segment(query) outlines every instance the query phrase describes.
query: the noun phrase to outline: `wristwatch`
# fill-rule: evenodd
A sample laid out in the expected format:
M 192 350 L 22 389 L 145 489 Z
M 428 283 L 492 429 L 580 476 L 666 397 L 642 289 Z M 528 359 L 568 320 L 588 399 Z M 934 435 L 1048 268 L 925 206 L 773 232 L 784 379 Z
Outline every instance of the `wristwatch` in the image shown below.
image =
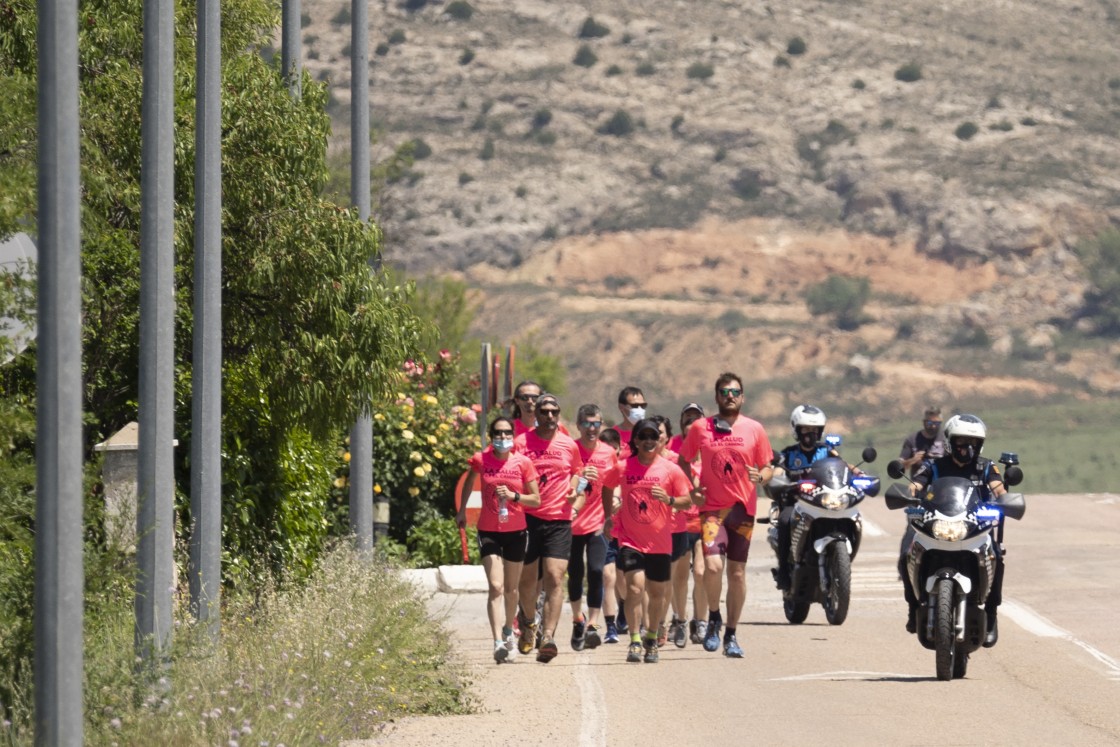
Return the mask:
M 515 503 L 519 503 L 520 501 L 520 494 L 516 492 L 515 491 L 511 500 Z

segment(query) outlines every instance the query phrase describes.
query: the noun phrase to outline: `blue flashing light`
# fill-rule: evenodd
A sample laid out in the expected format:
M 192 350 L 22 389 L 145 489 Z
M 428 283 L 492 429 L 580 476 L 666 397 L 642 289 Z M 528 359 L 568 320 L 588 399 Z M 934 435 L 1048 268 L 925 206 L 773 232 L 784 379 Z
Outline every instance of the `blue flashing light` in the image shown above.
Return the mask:
M 875 481 L 874 478 L 864 477 L 855 477 L 851 479 L 851 485 L 863 491 L 866 490 L 873 485 Z
M 835 448 L 841 445 L 842 441 L 840 434 L 827 434 L 824 438 L 825 443 L 831 448 Z
M 996 521 L 1001 517 L 1001 513 L 999 509 L 994 507 L 979 507 L 976 512 L 976 517 L 978 521 Z

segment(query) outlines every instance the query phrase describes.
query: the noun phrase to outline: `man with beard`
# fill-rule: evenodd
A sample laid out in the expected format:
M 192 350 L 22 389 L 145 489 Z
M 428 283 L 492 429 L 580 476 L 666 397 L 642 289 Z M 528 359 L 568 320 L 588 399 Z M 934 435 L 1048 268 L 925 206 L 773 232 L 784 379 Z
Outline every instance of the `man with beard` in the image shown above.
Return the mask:
M 543 580 L 545 600 L 541 624 L 542 633 L 537 660 L 545 664 L 557 655 L 558 649 L 554 637 L 563 604 L 562 583 L 567 570 L 572 544 L 572 511 L 582 508 L 585 496 L 577 491 L 578 479 L 584 467 L 577 442 L 559 430 L 560 409 L 558 400 L 553 394 L 541 393 L 535 404 L 536 428 L 515 437 L 515 449 L 530 459 L 536 469 L 541 500 L 539 508 L 525 509 L 528 535 L 526 555 L 519 586 L 522 614 L 519 622 L 521 630 L 518 648 L 523 655 L 532 651 L 538 628 L 525 606 L 538 598 L 538 584 Z
M 761 423 L 741 414 L 743 399 L 742 379 L 737 374 L 725 372 L 716 379 L 715 393 L 718 415 L 695 421 L 689 429 L 679 453 L 678 464 L 692 482 L 691 500 L 700 507 L 701 528 L 705 560 L 705 583 L 709 608 L 709 619 L 703 644 L 705 651 L 714 652 L 719 648 L 722 619 L 719 608 L 725 564 L 728 585 L 726 630 L 723 639 L 725 656 L 742 659 L 744 653 L 736 639 L 736 627 L 746 599 L 746 578 L 745 569 L 753 531 L 757 500 L 756 486 L 773 458 L 772 449 Z M 690 463 L 699 455 L 702 467 L 699 477 L 695 476 Z
M 926 459 L 935 459 L 944 455 L 946 451 L 945 441 L 940 432 L 942 423 L 941 408 L 931 404 L 925 409 L 922 428 L 905 439 L 900 452 L 900 458 L 904 468 L 908 470 L 912 478 L 920 464 Z

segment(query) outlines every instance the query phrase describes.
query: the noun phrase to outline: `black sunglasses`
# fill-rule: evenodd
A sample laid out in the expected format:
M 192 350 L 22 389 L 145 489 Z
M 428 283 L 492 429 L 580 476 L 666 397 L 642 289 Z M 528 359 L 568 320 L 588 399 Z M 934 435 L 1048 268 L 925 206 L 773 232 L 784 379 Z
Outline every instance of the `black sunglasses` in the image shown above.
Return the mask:
M 604 421 L 581 421 L 577 424 L 583 428 L 595 428 L 602 427 Z
M 628 403 L 626 407 L 633 408 L 646 408 L 648 405 L 648 403 L 643 401 L 643 402 Z
M 635 436 L 635 440 L 640 441 L 657 440 L 660 438 L 660 434 L 653 433 L 649 431 L 645 431 Z
M 551 417 L 558 417 L 560 413 L 560 409 L 538 409 L 537 411 L 539 414 Z
M 719 389 L 718 392 L 721 396 L 728 397 L 738 397 L 742 394 L 743 390 L 740 388 L 725 387 Z
M 502 430 L 497 430 L 493 431 L 493 436 L 502 436 L 506 435 L 511 436 L 515 434 L 513 430 L 500 429 Z
M 532 401 L 537 399 L 541 396 L 538 394 L 521 394 L 516 397 L 521 401 Z

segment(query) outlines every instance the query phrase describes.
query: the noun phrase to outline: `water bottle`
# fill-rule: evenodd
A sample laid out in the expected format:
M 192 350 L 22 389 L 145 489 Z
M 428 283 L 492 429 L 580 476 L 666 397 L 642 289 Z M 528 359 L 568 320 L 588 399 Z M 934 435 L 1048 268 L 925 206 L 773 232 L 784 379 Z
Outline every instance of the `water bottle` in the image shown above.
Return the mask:
M 509 511 L 507 505 L 507 500 L 503 497 L 499 497 L 498 502 L 498 519 L 499 523 L 506 523 L 509 519 Z
M 579 479 L 577 489 L 577 493 L 587 493 L 589 489 L 590 484 L 586 477 L 581 475 Z

